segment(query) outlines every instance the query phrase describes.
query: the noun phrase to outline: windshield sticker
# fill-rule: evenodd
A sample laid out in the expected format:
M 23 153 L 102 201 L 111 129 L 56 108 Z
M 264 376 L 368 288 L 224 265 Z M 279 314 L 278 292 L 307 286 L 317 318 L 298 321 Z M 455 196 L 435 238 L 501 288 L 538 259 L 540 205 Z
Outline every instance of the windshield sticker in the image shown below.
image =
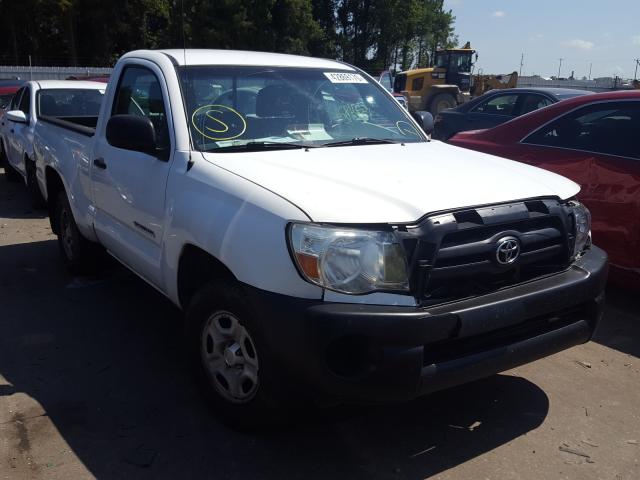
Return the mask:
M 239 137 L 243 135 L 247 128 L 247 124 L 243 116 L 237 111 L 230 107 L 223 105 L 205 105 L 195 110 L 192 116 L 192 123 L 196 131 L 206 138 L 215 141 L 231 140 Z
M 324 124 L 294 124 L 287 126 L 287 134 L 291 137 L 297 140 L 311 141 L 330 140 L 334 139 L 326 131 Z
M 355 73 L 331 72 L 323 72 L 326 77 L 334 84 L 366 84 L 369 82 L 359 74 Z

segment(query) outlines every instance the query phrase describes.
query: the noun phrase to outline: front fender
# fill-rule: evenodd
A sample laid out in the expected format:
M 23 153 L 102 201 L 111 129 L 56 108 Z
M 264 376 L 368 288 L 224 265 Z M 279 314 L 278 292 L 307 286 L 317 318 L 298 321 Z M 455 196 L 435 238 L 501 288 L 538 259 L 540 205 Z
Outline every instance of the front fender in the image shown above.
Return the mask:
M 286 238 L 286 226 L 291 221 L 309 221 L 308 217 L 299 209 L 288 201 L 256 184 L 211 163 L 199 156 L 190 170 L 181 167 L 182 160 L 176 158 L 167 186 L 167 204 L 163 256 L 163 275 L 166 294 L 178 304 L 178 269 L 181 252 L 186 244 L 191 244 L 207 252 L 226 266 L 239 281 L 263 290 L 303 298 L 322 299 L 322 289 L 303 280 L 298 273 L 289 254 Z

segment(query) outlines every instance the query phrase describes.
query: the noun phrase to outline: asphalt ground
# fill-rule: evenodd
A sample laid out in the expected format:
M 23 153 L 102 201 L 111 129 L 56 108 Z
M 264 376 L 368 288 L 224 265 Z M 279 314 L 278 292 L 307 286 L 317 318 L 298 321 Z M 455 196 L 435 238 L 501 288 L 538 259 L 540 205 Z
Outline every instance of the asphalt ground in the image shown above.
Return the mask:
M 552 479 L 639 479 L 640 471 L 640 295 L 617 290 L 609 290 L 607 311 L 594 341 L 513 370 L 405 404 L 380 407 L 336 408 L 311 413 L 283 431 L 258 434 L 242 434 L 224 427 L 202 401 L 188 370 L 182 345 L 181 313 L 170 302 L 127 270 L 111 261 L 98 277 L 75 278 L 63 271 L 56 242 L 44 212 L 31 211 L 24 186 L 7 183 L 0 169 L 0 479 L 155 478 L 275 479 Z

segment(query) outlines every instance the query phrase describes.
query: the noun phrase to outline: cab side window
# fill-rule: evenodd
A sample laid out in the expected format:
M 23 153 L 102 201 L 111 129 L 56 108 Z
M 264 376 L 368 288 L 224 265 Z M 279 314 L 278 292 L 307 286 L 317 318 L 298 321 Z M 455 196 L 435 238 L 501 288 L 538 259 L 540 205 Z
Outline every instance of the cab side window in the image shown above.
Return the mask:
M 497 95 L 475 107 L 471 112 L 480 113 L 502 115 L 514 115 L 515 113 L 514 109 L 518 98 L 518 94 L 507 94 L 503 95 Z
M 127 114 L 131 115 L 144 116 L 150 119 L 155 128 L 158 150 L 168 150 L 170 146 L 170 138 L 165 105 L 159 80 L 154 73 L 146 68 L 138 66 L 126 67 L 119 82 L 111 115 Z
M 587 106 L 564 116 L 526 138 L 523 143 L 571 149 L 640 159 L 640 148 L 637 141 L 637 135 L 640 130 L 640 102 L 636 101 L 626 102 L 608 102 Z

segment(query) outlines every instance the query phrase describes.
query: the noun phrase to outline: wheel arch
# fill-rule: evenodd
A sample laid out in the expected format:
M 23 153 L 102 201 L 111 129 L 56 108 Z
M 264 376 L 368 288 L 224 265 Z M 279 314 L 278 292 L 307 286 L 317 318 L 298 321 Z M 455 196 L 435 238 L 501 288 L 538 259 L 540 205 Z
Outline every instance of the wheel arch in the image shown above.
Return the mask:
M 46 166 L 45 171 L 45 186 L 46 204 L 49 215 L 49 217 L 51 228 L 54 234 L 58 234 L 55 219 L 54 220 L 56 199 L 60 191 L 66 191 L 64 183 L 60 174 L 51 166 Z
M 187 243 L 182 247 L 179 259 L 177 277 L 177 291 L 179 303 L 182 308 L 186 310 L 192 298 L 199 289 L 212 280 L 217 279 L 225 279 L 235 282 L 237 279 L 230 269 L 221 261 L 213 255 L 201 248 L 191 243 Z

